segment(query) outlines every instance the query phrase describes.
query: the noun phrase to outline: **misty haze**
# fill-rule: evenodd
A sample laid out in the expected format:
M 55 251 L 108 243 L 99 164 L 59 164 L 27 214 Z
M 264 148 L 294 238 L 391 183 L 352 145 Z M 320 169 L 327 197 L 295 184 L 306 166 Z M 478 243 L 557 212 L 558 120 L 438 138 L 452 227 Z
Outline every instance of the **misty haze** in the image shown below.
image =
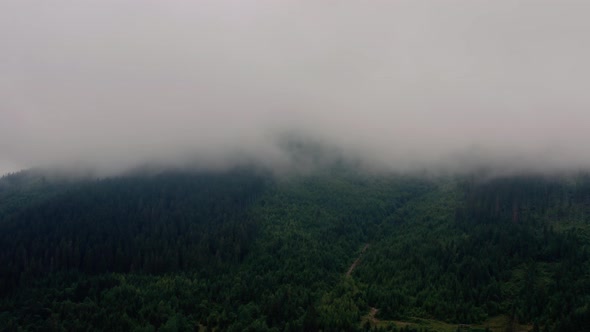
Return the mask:
M 83 165 L 109 173 L 122 171 L 147 162 L 219 164 L 240 162 L 234 155 L 271 164 L 286 162 L 277 142 L 286 134 L 296 134 L 342 150 L 380 168 L 397 170 L 426 169 L 464 170 L 465 165 L 493 164 L 500 168 L 533 168 L 537 170 L 576 170 L 590 166 L 589 151 L 582 142 L 588 139 L 590 95 L 586 92 L 590 77 L 589 3 L 577 1 L 524 1 L 495 3 L 467 1 L 397 1 L 368 4 L 354 2 L 238 1 L 97 1 L 81 2 L 60 0 L 49 3 L 38 1 L 4 1 L 0 13 L 1 62 L 0 164 L 5 172 L 29 167 Z
M 330 1 L 136 0 L 2 0 L 0 12 L 0 331 L 590 331 L 590 127 L 590 2 L 569 0 L 476 1 L 466 0 Z

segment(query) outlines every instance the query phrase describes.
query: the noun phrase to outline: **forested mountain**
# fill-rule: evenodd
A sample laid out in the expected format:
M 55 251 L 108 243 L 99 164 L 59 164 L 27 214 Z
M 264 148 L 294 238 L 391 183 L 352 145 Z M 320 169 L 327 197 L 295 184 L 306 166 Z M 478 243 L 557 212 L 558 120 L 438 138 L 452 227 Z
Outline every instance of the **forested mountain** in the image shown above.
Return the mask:
M 342 166 L 310 174 L 277 177 L 263 171 L 240 169 L 224 172 L 166 172 L 128 175 L 102 179 L 76 179 L 58 178 L 31 171 L 8 175 L 0 180 L 0 326 L 3 330 L 76 331 L 100 330 L 119 331 L 305 331 L 410 330 L 583 331 L 590 327 L 590 178 L 585 175 L 562 177 L 520 176 L 485 179 L 476 176 L 432 178 L 360 173 Z

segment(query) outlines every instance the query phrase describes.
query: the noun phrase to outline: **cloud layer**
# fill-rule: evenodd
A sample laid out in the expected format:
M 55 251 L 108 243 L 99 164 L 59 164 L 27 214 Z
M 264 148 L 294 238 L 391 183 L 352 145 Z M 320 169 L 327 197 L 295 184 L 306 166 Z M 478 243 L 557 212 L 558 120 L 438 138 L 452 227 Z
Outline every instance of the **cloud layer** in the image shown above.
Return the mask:
M 91 165 L 107 173 L 119 171 L 147 162 L 174 164 L 194 162 L 213 167 L 246 161 L 285 166 L 291 162 L 277 142 L 288 133 L 337 148 L 372 168 L 402 171 L 419 169 L 464 171 L 483 165 L 500 169 L 565 170 L 590 169 L 590 92 L 590 37 L 589 3 L 585 1 L 351 1 L 253 1 L 203 0 L 196 1 L 64 0 L 47 1 L 5 0 L 0 5 L 0 172 L 20 168 L 51 165 Z

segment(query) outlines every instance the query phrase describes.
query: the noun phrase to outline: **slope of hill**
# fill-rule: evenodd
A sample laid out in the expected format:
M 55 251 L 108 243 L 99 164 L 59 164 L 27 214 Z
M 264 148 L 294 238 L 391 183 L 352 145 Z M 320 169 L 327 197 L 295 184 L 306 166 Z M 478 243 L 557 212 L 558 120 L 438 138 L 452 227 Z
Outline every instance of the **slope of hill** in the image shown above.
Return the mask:
M 511 177 L 478 182 L 471 178 L 421 179 L 401 176 L 365 175 L 340 169 L 277 180 L 266 173 L 243 169 L 222 173 L 167 172 L 149 175 L 131 175 L 99 180 L 54 180 L 22 173 L 0 179 L 0 325 L 9 330 L 51 330 L 176 331 L 180 330 L 283 331 L 398 329 L 444 330 L 462 325 L 467 329 L 511 330 L 524 326 L 549 330 L 570 331 L 590 326 L 590 268 L 589 243 L 590 181 L 584 176 L 555 179 L 536 177 Z M 499 317 L 503 317 L 501 326 L 489 323 Z M 441 322 L 423 325 L 414 322 Z

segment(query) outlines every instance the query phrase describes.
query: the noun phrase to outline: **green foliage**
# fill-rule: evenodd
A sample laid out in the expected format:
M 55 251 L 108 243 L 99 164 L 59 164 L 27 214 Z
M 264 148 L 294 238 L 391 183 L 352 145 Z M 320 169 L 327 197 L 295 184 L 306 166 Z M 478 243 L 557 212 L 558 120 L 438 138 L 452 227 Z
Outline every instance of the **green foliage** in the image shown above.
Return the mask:
M 377 320 L 405 320 L 434 319 L 459 324 L 479 323 L 494 315 L 507 315 L 511 322 L 528 323 L 537 330 L 579 331 L 590 324 L 590 258 L 588 254 L 590 231 L 586 221 L 590 208 L 590 181 L 584 175 L 566 179 L 524 177 L 504 178 L 479 182 L 472 179 L 445 179 L 427 180 L 392 176 L 362 175 L 340 168 L 320 174 L 277 180 L 260 172 L 239 170 L 223 173 L 137 175 L 99 180 L 71 181 L 48 179 L 38 175 L 17 174 L 0 179 L 0 325 L 9 330 L 43 330 L 184 331 L 188 330 L 269 331 L 344 331 L 373 329 L 375 324 L 363 318 L 371 308 L 378 308 Z M 357 258 L 358 263 L 349 277 L 346 272 Z

